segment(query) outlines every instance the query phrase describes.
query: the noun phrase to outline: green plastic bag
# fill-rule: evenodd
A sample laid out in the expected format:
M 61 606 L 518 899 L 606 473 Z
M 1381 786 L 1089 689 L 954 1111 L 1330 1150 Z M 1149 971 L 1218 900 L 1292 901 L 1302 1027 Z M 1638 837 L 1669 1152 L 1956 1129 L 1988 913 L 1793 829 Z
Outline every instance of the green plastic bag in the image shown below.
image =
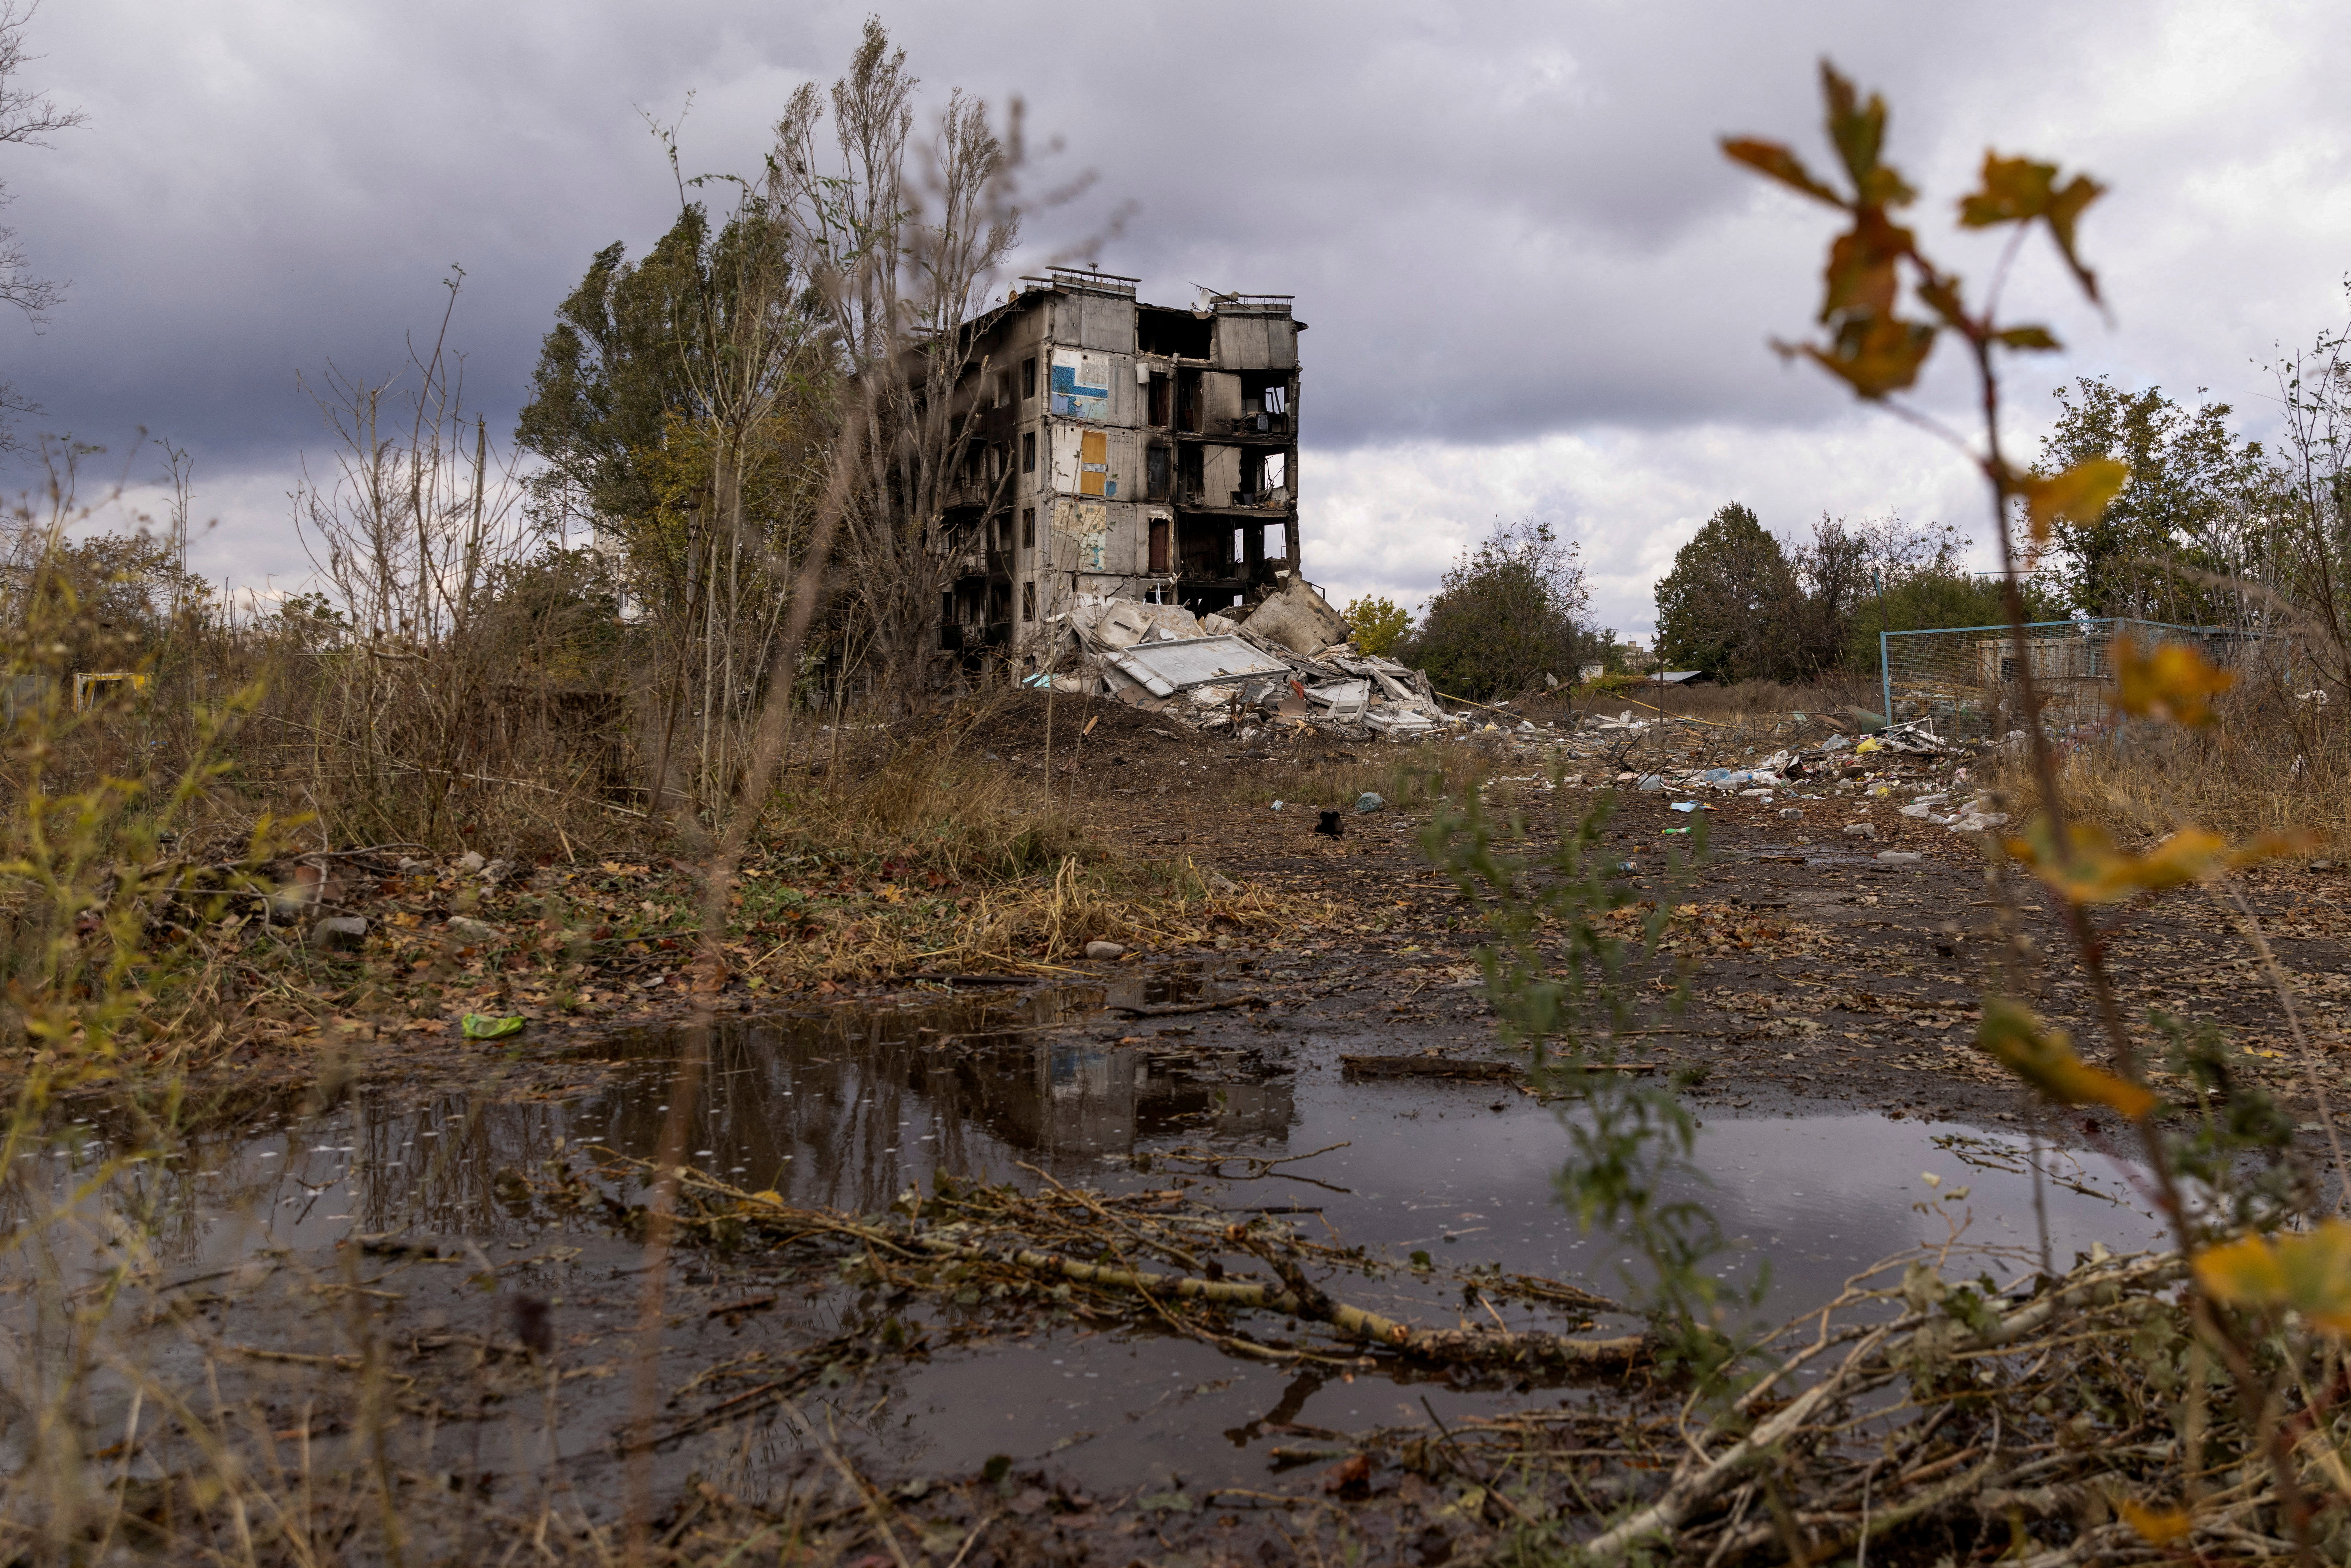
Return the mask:
M 494 1017 L 476 1013 L 467 1013 L 462 1019 L 462 1030 L 465 1038 L 478 1040 L 495 1040 L 519 1033 L 527 1021 L 520 1016 Z

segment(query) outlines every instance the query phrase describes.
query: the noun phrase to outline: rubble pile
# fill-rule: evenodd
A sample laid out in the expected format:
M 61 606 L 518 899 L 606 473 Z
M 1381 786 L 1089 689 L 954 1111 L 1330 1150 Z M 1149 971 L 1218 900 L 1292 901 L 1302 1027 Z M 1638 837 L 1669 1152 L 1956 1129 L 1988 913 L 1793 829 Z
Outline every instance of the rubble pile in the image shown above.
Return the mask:
M 1111 598 L 1082 600 L 1066 615 L 1056 664 L 1074 670 L 1031 679 L 1066 692 L 1109 696 L 1202 732 L 1221 732 L 1246 741 L 1270 726 L 1306 727 L 1344 737 L 1407 739 L 1447 730 L 1458 733 L 1468 722 L 1447 713 L 1423 672 L 1354 649 L 1347 624 L 1310 585 L 1298 581 L 1250 609 L 1244 622 L 1216 613 L 1197 616 L 1180 607 Z
M 1667 714 L 1639 716 L 1628 708 L 1613 716 L 1586 713 L 1553 725 L 1486 723 L 1475 733 L 1509 747 L 1519 758 L 1545 765 L 1545 771 L 1510 781 L 1620 789 L 1684 797 L 1673 809 L 1692 811 L 1708 793 L 1734 795 L 1780 806 L 1779 816 L 1799 821 L 1807 815 L 1803 803 L 1857 794 L 1876 800 L 1910 796 L 1897 814 L 1959 832 L 1983 831 L 2010 821 L 1985 789 L 1963 788 L 1977 758 L 2022 742 L 2022 731 L 1994 742 L 1954 742 L 1938 736 L 1927 717 L 1855 737 L 1834 727 L 1835 721 L 1799 713 L 1755 726 L 1764 737 L 1759 746 L 1749 732 Z M 1863 821 L 1845 828 L 1851 837 L 1876 839 L 1876 828 Z M 1783 738 L 1824 729 L 1823 737 L 1784 744 Z M 1683 760 L 1668 765 L 1664 756 L 1682 752 Z
M 1912 795 L 1899 813 L 1962 833 L 2006 823 L 1988 791 L 1961 789 L 1975 756 L 2021 742 L 2021 730 L 1996 741 L 1955 741 L 1938 735 L 1936 712 L 1888 726 L 1881 716 L 1857 709 L 1727 725 L 1658 711 L 1571 714 L 1539 723 L 1501 705 L 1458 704 L 1475 714 L 1450 711 L 1422 671 L 1356 649 L 1346 621 L 1307 582 L 1298 580 L 1234 617 L 1119 598 L 1084 596 L 1061 616 L 1050 674 L 1030 678 L 1066 693 L 1114 698 L 1194 730 L 1246 743 L 1269 731 L 1312 729 L 1338 738 L 1409 740 L 1435 735 L 1468 737 L 1541 768 L 1517 782 L 1699 796 L 1712 791 L 1785 803 L 1779 815 L 1801 821 L 1803 802 L 1859 791 L 1878 799 Z M 1865 822 L 1850 828 L 1855 836 L 1877 836 Z

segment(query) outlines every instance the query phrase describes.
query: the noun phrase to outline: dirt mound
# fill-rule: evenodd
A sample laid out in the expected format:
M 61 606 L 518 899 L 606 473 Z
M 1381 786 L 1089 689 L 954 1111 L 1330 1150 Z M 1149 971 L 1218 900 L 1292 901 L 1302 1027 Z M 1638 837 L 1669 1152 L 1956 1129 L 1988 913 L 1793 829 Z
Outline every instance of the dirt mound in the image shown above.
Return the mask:
M 1081 745 L 1090 747 L 1110 745 L 1144 752 L 1159 749 L 1199 750 L 1212 744 L 1186 727 L 1113 699 L 1055 693 L 1050 699 L 1051 744 L 1056 756 L 1070 754 Z M 1040 752 L 1045 747 L 1048 722 L 1048 694 L 1031 690 L 993 694 L 942 716 L 940 727 L 946 734 L 960 732 L 965 749 L 980 748 L 1008 755 Z

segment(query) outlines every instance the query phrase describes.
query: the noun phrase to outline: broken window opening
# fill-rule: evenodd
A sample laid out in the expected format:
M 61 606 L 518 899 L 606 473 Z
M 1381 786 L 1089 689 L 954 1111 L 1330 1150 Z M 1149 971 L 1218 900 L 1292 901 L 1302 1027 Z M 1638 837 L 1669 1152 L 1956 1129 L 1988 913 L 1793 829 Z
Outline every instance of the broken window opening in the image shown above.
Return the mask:
M 1032 623 L 1036 618 L 1036 603 L 1035 584 L 1033 580 L 1027 580 L 1022 583 L 1022 621 Z
M 1037 434 L 1033 431 L 1022 433 L 1022 473 L 1034 473 L 1036 469 L 1037 449 Z
M 1165 428 L 1171 423 L 1173 410 L 1173 382 L 1165 374 L 1155 373 L 1150 376 L 1148 391 L 1148 422 L 1153 427 Z
M 1150 521 L 1148 535 L 1148 570 L 1155 573 L 1164 573 L 1169 570 L 1170 542 L 1170 521 L 1165 518 L 1154 518 Z
M 1008 371 L 999 374 L 996 379 L 997 394 L 995 402 L 998 407 L 1009 406 L 1015 402 L 1013 373 Z
M 1021 367 L 1021 396 L 1023 402 L 1034 401 L 1036 394 L 1038 360 L 1034 357 L 1024 359 Z
M 1291 427 L 1289 415 L 1289 371 L 1243 371 L 1238 375 L 1241 392 L 1240 427 L 1268 434 L 1286 434 Z
M 1023 508 L 1021 521 L 1021 547 L 1025 549 L 1034 549 L 1036 543 L 1036 509 L 1032 507 Z
M 1154 445 L 1146 450 L 1146 498 L 1152 500 L 1166 500 L 1170 479 L 1170 448 Z
M 1186 309 L 1139 305 L 1135 316 L 1138 352 L 1202 360 L 1210 357 L 1212 321 Z

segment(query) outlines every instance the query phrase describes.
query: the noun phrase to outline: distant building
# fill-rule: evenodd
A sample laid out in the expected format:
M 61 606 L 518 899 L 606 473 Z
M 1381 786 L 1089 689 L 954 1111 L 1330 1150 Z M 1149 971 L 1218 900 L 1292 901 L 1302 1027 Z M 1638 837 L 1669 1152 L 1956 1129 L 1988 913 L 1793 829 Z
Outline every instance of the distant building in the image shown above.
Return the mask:
M 1080 269 L 1054 269 L 971 324 L 976 335 L 964 383 L 977 408 L 958 488 L 939 520 L 956 551 L 952 583 L 943 591 L 941 647 L 950 651 L 1018 650 L 1083 596 L 1180 603 L 1196 613 L 1226 609 L 1279 585 L 1300 568 L 1298 492 L 1299 323 L 1287 296 L 1209 295 L 1190 309 L 1139 303 L 1135 279 Z

